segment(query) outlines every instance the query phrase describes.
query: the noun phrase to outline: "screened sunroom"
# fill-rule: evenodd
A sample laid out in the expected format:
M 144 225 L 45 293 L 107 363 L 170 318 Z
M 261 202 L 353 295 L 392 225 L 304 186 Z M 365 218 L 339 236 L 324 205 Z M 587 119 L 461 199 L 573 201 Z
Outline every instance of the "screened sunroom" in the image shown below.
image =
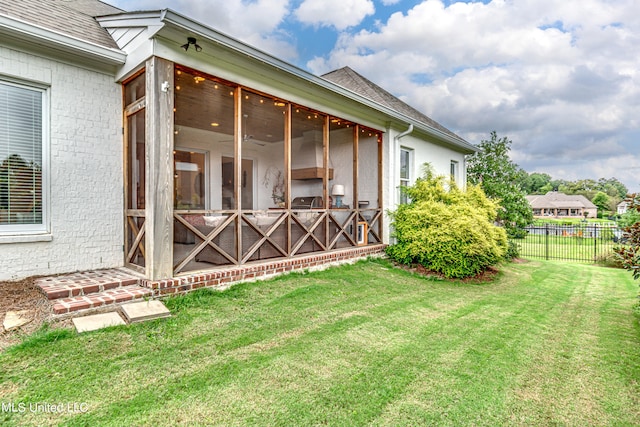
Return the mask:
M 229 267 L 382 243 L 382 133 L 364 126 L 300 104 L 155 57 L 146 62 L 145 68 L 124 83 L 126 212 L 125 249 L 127 266 L 143 270 L 157 278 L 223 267 Z

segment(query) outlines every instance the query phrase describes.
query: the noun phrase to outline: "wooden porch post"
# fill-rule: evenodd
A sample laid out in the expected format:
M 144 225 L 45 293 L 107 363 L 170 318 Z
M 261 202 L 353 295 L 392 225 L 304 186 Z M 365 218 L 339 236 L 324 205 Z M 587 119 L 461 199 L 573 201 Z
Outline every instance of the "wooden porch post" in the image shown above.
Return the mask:
M 236 258 L 238 264 L 242 264 L 243 253 L 242 242 L 242 231 L 243 227 L 242 212 L 242 202 L 241 198 L 242 192 L 242 151 L 243 133 L 247 130 L 242 128 L 242 97 L 243 95 L 241 87 L 237 87 L 234 93 L 235 98 L 234 105 L 234 170 L 234 194 L 236 217 Z
M 145 243 L 146 248 L 145 267 L 146 278 L 153 280 L 171 278 L 173 274 L 173 198 L 174 188 L 173 172 L 174 124 L 173 119 L 174 97 L 174 84 L 173 63 L 157 57 L 151 57 L 146 64 L 146 98 L 147 102 L 146 115 L 146 178 Z
M 378 154 L 378 178 L 378 192 L 377 194 L 378 198 L 377 205 L 382 213 L 378 222 L 378 232 L 383 244 L 384 240 L 384 235 L 385 231 L 384 224 L 384 214 L 385 210 L 384 197 L 384 189 L 383 185 L 384 181 L 384 172 L 383 168 L 384 164 L 383 159 L 383 138 L 381 134 L 378 134 L 378 148 L 377 146 Z M 390 170 L 395 170 L 394 168 L 390 168 Z M 393 199 L 390 197 L 388 198 L 391 200 Z
M 285 109 L 285 123 L 284 146 L 284 182 L 285 186 L 284 191 L 284 198 L 286 213 L 288 217 L 285 223 L 286 225 L 286 246 L 287 256 L 291 255 L 292 242 L 291 241 L 291 159 L 292 129 L 292 107 L 291 103 L 287 103 Z
M 358 133 L 359 126 L 355 125 L 353 132 L 353 144 L 352 148 L 353 152 L 353 164 L 352 168 L 353 180 L 353 188 L 352 209 L 357 210 L 357 213 L 355 219 L 355 227 L 360 220 L 359 215 L 359 194 L 358 189 L 359 185 L 358 181 L 359 175 L 359 131 Z

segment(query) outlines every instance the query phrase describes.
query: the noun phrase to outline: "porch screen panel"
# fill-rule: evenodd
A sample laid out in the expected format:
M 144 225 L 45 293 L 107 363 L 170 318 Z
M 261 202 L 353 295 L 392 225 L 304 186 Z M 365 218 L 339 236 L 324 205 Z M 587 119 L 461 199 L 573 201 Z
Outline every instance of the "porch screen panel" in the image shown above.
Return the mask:
M 128 194 L 127 209 L 145 209 L 145 178 L 146 174 L 145 169 L 145 111 L 141 110 L 135 114 L 127 117 L 128 141 L 127 159 L 128 189 Z
M 381 183 L 379 182 L 380 170 L 379 146 L 382 140 L 382 136 L 379 132 L 365 129 L 365 132 L 361 132 L 358 145 L 358 197 L 359 223 L 366 222 L 366 236 L 359 244 L 372 244 L 381 242 L 381 201 L 379 200 L 380 188 Z
M 235 210 L 237 201 L 233 186 L 233 173 L 235 137 L 235 98 L 238 90 L 237 86 L 202 72 L 176 64 L 174 75 L 175 96 L 174 101 L 174 206 L 173 250 L 174 258 L 174 273 L 201 270 L 213 267 L 238 263 L 238 218 Z
M 29 224 L 43 224 L 43 195 L 42 188 L 43 142 L 42 122 L 43 118 L 43 91 L 0 82 L 0 221 L 0 225 Z
M 318 208 L 324 207 L 323 194 L 323 179 L 324 175 L 323 154 L 323 139 L 325 116 L 309 109 L 297 105 L 292 108 L 291 155 L 291 199 L 300 198 L 315 197 L 319 198 L 313 207 Z M 334 171 L 330 158 L 329 169 L 330 180 L 332 179 Z
M 325 130 L 326 115 L 299 105 L 293 105 L 291 113 L 291 207 L 294 212 L 290 227 L 292 254 L 298 254 L 322 251 L 327 247 L 326 224 L 326 214 L 318 211 L 330 205 L 330 200 L 324 200 L 324 148 Z M 333 178 L 333 165 L 329 158 L 329 180 Z M 326 185 L 330 185 L 331 180 Z M 311 232 L 315 237 L 311 237 Z
M 234 157 L 234 94 L 236 88 L 211 76 L 180 66 L 176 66 L 175 77 L 175 113 L 174 117 L 175 133 L 174 142 L 176 151 L 203 153 L 205 167 L 203 176 L 199 177 L 208 193 L 203 193 L 204 201 L 199 201 L 199 209 L 228 210 L 235 209 L 235 201 L 232 183 L 224 180 L 221 168 L 223 157 Z M 180 209 L 188 209 L 177 197 L 173 204 Z
M 254 209 L 262 210 L 284 206 L 284 143 L 285 121 L 285 103 L 277 99 L 246 90 L 243 93 L 242 108 L 242 148 L 243 164 L 246 159 L 260 159 L 254 165 L 254 171 L 249 170 L 245 167 L 242 168 L 242 182 L 240 186 L 242 191 L 242 210 L 251 205 L 250 201 L 255 200 Z M 255 181 L 255 188 L 251 181 Z
M 260 260 L 286 256 L 288 251 L 288 237 L 287 214 L 284 210 L 285 204 L 285 125 L 287 104 L 279 99 L 245 89 L 242 93 L 242 118 L 241 122 L 242 148 L 242 158 L 240 164 L 240 179 L 239 192 L 241 196 L 241 208 L 244 212 L 242 222 L 242 257 L 245 261 Z
M 379 171 L 378 146 L 380 135 L 376 132 L 365 130 L 359 139 L 358 152 L 358 196 L 359 208 L 364 210 L 369 209 L 376 209 L 380 207 L 378 196 L 379 183 L 378 182 Z
M 332 207 L 350 209 L 354 207 L 354 176 L 353 172 L 354 156 L 353 150 L 354 144 L 354 134 L 355 124 L 341 119 L 334 117 L 330 119 L 330 131 L 329 138 L 330 144 L 329 157 L 331 166 L 334 170 L 333 179 L 330 184 L 329 189 L 329 193 L 332 198 Z M 335 196 L 336 185 L 342 186 L 344 191 L 342 196 Z

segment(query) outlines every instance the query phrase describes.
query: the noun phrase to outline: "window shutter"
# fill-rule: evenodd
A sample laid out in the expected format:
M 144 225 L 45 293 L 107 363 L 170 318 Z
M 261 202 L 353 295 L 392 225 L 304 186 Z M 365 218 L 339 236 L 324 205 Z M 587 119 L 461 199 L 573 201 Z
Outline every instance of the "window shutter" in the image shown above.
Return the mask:
M 0 225 L 17 224 L 42 224 L 42 125 L 43 95 L 42 91 L 2 83 L 0 89 Z

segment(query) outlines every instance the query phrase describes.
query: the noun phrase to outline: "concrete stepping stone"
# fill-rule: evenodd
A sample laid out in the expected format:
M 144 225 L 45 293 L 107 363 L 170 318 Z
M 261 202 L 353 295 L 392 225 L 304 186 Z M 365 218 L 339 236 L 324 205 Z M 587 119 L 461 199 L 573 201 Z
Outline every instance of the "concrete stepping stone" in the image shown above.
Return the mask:
M 19 311 L 10 311 L 6 312 L 5 317 L 3 323 L 3 327 L 5 331 L 10 331 L 18 328 L 32 321 L 33 319 L 32 314 L 30 310 L 21 310 Z
M 125 317 L 128 321 L 130 323 L 140 322 L 148 320 L 168 317 L 172 316 L 170 312 L 162 302 L 158 300 L 151 300 L 127 304 L 121 306 L 121 309 Z
M 79 333 L 92 331 L 112 326 L 120 325 L 124 325 L 126 324 L 117 312 L 110 312 L 108 313 L 98 314 L 74 318 L 72 320 L 76 328 Z

